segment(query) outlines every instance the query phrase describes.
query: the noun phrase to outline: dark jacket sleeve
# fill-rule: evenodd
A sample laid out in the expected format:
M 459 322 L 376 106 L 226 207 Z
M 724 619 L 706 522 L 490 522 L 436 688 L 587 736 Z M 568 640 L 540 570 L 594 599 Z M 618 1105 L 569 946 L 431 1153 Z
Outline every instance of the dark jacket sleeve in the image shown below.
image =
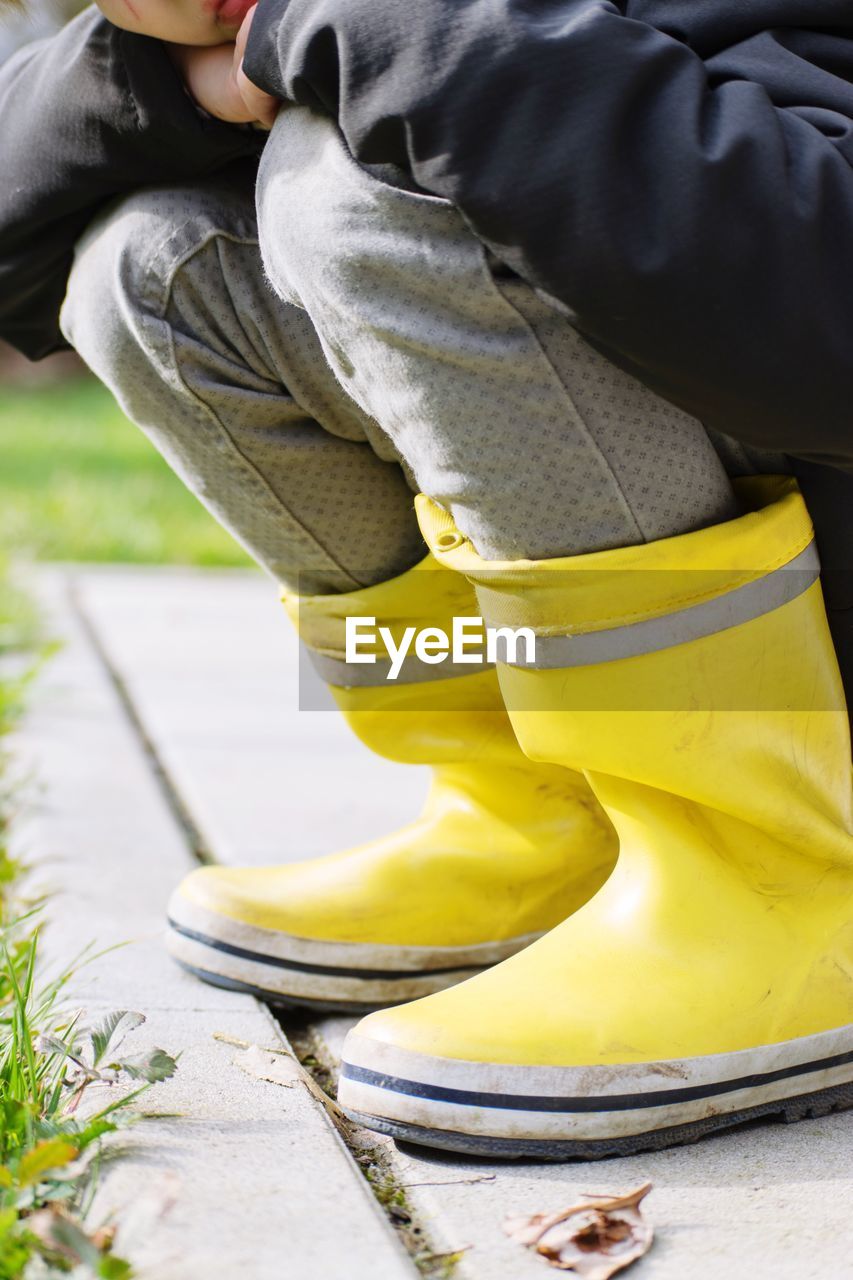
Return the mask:
M 75 241 L 99 207 L 109 198 L 151 183 L 187 181 L 259 149 L 258 135 L 203 117 L 188 97 L 161 43 L 120 31 L 90 9 L 53 38 L 25 47 L 0 68 L 0 336 L 34 359 L 64 345 L 58 327 L 58 315 L 66 287 Z
M 478 235 L 517 272 L 563 304 L 581 331 L 612 359 L 713 427 L 749 442 L 853 469 L 853 22 L 838 0 L 625 0 L 417 0 L 263 0 L 250 42 L 247 70 L 258 83 L 286 98 L 319 106 L 336 116 L 352 153 L 363 161 L 403 164 L 423 187 L 456 202 Z

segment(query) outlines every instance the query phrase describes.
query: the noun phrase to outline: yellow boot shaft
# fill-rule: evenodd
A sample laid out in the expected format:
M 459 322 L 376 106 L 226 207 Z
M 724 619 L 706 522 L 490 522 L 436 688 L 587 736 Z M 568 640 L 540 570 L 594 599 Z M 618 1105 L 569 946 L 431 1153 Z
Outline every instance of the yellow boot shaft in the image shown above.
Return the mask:
M 399 637 L 407 627 L 450 626 L 452 617 L 476 614 L 476 602 L 469 584 L 432 561 L 386 584 L 345 595 L 285 600 L 304 640 L 353 731 L 373 751 L 394 761 L 431 766 L 432 780 L 424 809 L 413 822 L 390 834 L 318 859 L 265 868 L 206 868 L 186 878 L 170 908 L 179 959 L 197 969 L 215 964 L 219 973 L 266 992 L 345 1005 L 388 1003 L 442 988 L 519 950 L 581 906 L 603 883 L 616 861 L 616 836 L 582 775 L 557 765 L 533 763 L 520 750 L 503 704 L 494 669 L 470 668 L 446 677 L 443 668 L 405 670 L 392 682 L 374 667 L 347 663 L 345 629 L 348 617 L 373 617 Z
M 853 851 L 849 723 L 822 603 L 809 519 L 792 480 L 772 478 L 743 487 L 750 510 L 738 521 L 645 546 L 551 562 L 485 565 L 437 507 L 420 500 L 422 528 L 439 555 L 474 581 L 487 623 L 533 627 L 537 654 L 500 667 L 501 689 L 520 743 L 531 758 L 583 769 L 620 839 L 619 864 L 601 891 L 569 919 L 523 952 L 454 989 L 363 1020 L 345 1045 L 341 1100 L 350 1112 L 396 1135 L 481 1154 L 569 1156 L 625 1153 L 695 1137 L 736 1120 L 777 1113 L 789 1119 L 853 1103 Z
M 480 566 L 470 546 L 457 547 L 446 559 L 469 570 L 495 620 L 534 627 L 546 662 L 554 637 L 593 638 L 602 632 L 642 651 L 604 663 L 581 661 L 569 668 L 500 667 L 501 686 L 519 742 L 531 758 L 583 769 L 620 839 L 620 864 L 603 891 L 569 922 L 518 962 L 493 974 L 496 1000 L 503 1000 L 516 974 L 531 1026 L 548 1015 L 528 988 L 539 965 L 554 966 L 568 995 L 561 1012 L 570 1028 L 570 1048 L 548 1035 L 515 1036 L 515 1051 L 547 1061 L 615 1062 L 722 1052 L 819 1031 L 853 1020 L 851 777 L 848 719 L 816 575 L 798 568 L 787 583 L 773 581 L 811 545 L 812 527 L 793 481 L 770 479 L 744 487 L 756 508 L 736 522 L 642 547 L 532 565 Z M 649 650 L 645 626 L 699 606 L 706 635 Z M 726 626 L 736 607 L 731 594 L 747 588 L 753 616 L 739 625 Z M 477 996 L 488 1003 L 488 981 Z M 600 1014 L 603 991 L 610 1016 Z M 593 963 L 597 981 L 584 981 Z

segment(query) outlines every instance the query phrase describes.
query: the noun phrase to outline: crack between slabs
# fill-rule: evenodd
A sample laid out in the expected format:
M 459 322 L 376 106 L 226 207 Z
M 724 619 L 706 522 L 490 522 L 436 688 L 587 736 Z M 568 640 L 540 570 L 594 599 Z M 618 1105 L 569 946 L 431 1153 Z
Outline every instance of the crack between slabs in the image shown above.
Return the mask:
M 180 792 L 173 782 L 159 752 L 138 712 L 128 685 L 114 663 L 81 599 L 77 580 L 71 576 L 67 581 L 67 597 L 73 617 L 79 624 L 101 665 L 139 742 L 157 784 L 171 812 L 183 833 L 193 858 L 201 865 L 213 865 L 216 861 Z
M 451 1280 L 465 1250 L 442 1250 L 437 1246 L 420 1213 L 409 1197 L 408 1188 L 396 1163 L 394 1143 L 346 1120 L 335 1126 L 373 1196 L 423 1280 Z M 320 1031 L 311 1021 L 290 1010 L 271 1010 L 287 1042 L 304 1069 L 309 1072 L 326 1095 L 335 1100 L 337 1066 Z

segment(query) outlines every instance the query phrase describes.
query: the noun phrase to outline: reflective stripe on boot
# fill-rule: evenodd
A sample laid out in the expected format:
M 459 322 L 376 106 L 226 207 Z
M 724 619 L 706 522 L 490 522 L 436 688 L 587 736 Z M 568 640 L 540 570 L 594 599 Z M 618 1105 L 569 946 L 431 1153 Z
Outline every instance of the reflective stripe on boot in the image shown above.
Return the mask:
M 643 546 L 544 563 L 485 564 L 454 531 L 446 514 L 422 502 L 421 519 L 433 547 L 451 546 L 446 560 L 473 580 L 487 621 L 530 625 L 544 642 L 533 663 L 501 666 L 500 682 L 520 744 L 532 758 L 587 769 L 592 788 L 620 834 L 619 865 L 600 893 L 570 919 L 521 954 L 451 990 L 363 1020 L 345 1043 L 340 1103 L 365 1123 L 415 1141 L 486 1155 L 586 1158 L 663 1147 L 766 1114 L 792 1119 L 853 1104 L 853 852 L 849 727 L 813 558 L 811 525 L 793 480 L 770 477 L 742 485 L 749 513 L 730 523 Z M 607 636 L 603 662 L 594 662 L 593 636 Z M 555 645 L 572 663 L 550 665 Z

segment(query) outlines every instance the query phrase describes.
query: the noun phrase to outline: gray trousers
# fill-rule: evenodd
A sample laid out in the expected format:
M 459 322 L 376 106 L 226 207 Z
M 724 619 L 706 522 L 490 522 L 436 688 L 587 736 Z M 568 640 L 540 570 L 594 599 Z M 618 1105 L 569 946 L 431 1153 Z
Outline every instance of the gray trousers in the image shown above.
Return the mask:
M 287 586 L 306 594 L 345 591 L 381 581 L 412 567 L 425 553 L 414 516 L 411 490 L 420 488 L 447 508 L 486 558 L 551 557 L 655 540 L 730 518 L 738 512 L 727 472 L 755 469 L 752 459 L 729 442 L 710 439 L 700 424 L 659 398 L 590 349 L 562 314 L 490 257 L 449 203 L 407 188 L 395 175 L 368 171 L 353 161 L 332 123 L 301 108 L 283 110 L 263 154 L 255 210 L 245 198 L 215 181 L 188 189 L 148 190 L 113 205 L 91 226 L 79 246 L 62 315 L 63 333 L 200 499 L 266 569 Z

